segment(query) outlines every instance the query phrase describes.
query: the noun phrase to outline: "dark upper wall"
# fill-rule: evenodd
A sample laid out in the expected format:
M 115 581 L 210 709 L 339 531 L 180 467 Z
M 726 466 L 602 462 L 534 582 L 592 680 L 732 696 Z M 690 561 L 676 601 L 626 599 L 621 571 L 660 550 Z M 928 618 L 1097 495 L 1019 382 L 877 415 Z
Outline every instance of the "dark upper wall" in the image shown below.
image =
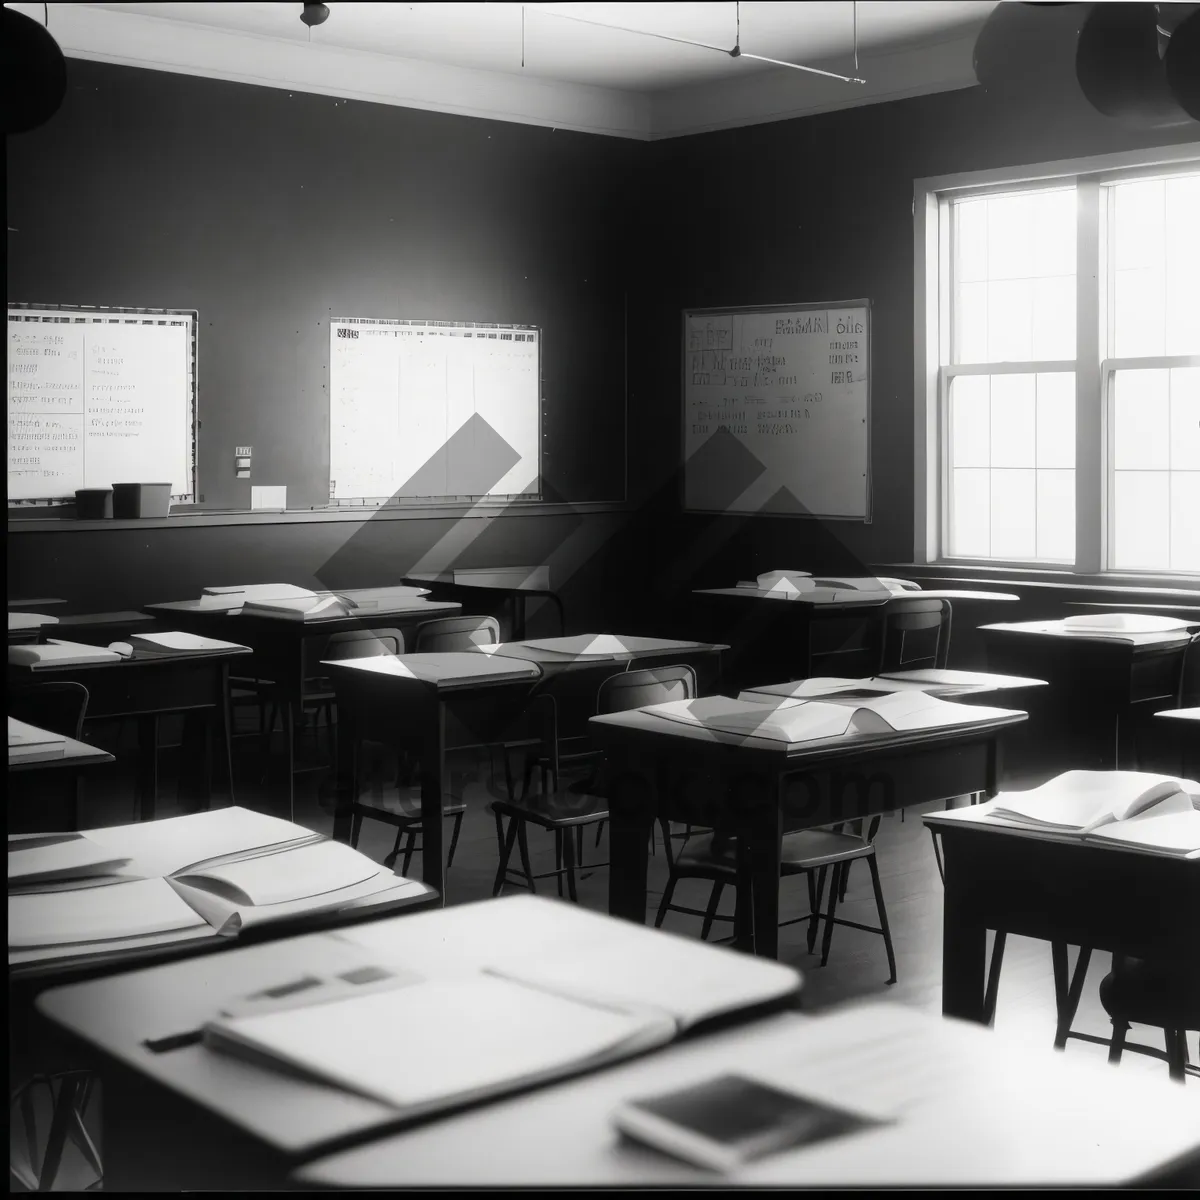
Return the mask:
M 249 508 L 249 482 L 234 479 L 234 446 L 253 445 L 255 481 L 287 485 L 292 507 L 324 504 L 328 497 L 328 320 L 332 314 L 532 324 L 544 330 L 545 478 L 548 493 L 578 501 L 623 500 L 625 263 L 635 217 L 625 183 L 632 161 L 646 147 L 623 140 L 68 59 L 68 95 L 62 108 L 44 127 L 8 140 L 8 300 L 199 310 L 200 486 L 207 507 Z
M 655 202 L 648 216 L 654 287 L 646 289 L 629 326 L 647 334 L 632 345 L 630 410 L 642 410 L 642 438 L 630 444 L 630 477 L 644 482 L 648 495 L 665 486 L 664 509 L 678 508 L 669 474 L 680 460 L 680 313 L 684 308 L 871 298 L 873 319 L 872 388 L 874 523 L 688 517 L 663 525 L 664 593 L 672 593 L 676 580 L 699 575 L 724 584 L 759 570 L 794 566 L 826 571 L 862 563 L 910 561 L 913 550 L 913 348 L 914 344 L 913 185 L 916 178 L 1049 161 L 1200 139 L 1200 123 L 1154 132 L 1130 130 L 1092 110 L 1078 93 L 1066 63 L 1061 84 L 1020 100 L 975 88 L 657 143 Z

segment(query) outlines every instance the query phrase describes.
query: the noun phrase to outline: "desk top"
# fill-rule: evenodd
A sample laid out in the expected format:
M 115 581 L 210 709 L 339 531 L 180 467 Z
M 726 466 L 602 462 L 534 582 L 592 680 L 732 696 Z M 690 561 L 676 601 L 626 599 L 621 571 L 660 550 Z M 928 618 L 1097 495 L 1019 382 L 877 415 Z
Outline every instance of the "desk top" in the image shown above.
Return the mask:
M 1090 645 L 1099 643 L 1130 648 L 1181 645 L 1187 643 L 1191 635 L 1188 628 L 1148 632 L 1109 632 L 1078 628 L 1064 627 L 1060 620 L 1039 620 L 1022 622 L 985 624 L 978 627 L 981 631 L 1020 634 L 1052 638 L 1063 644 L 1078 642 Z M 1188 623 L 1190 628 L 1200 628 L 1200 620 Z
M 1153 715 L 1170 719 L 1196 723 L 1200 722 L 1200 707 L 1191 707 L 1176 709 L 1162 710 Z
M 65 754 L 45 758 L 23 759 L 15 762 L 10 759 L 8 766 L 10 772 L 67 768 L 72 769 L 108 763 L 115 761 L 114 756 L 106 751 L 67 737 Z
M 695 748 L 719 746 L 772 756 L 783 765 L 801 761 L 850 757 L 913 747 L 935 747 L 992 733 L 1027 720 L 1027 713 L 1016 710 L 990 710 L 1004 715 L 970 719 L 948 726 L 874 734 L 853 734 L 794 743 L 774 742 L 744 734 L 734 734 L 664 718 L 643 708 L 591 717 L 589 721 L 596 736 L 606 735 L 665 744 L 691 742 Z M 963 706 L 964 712 L 982 711 Z
M 421 572 L 405 575 L 405 581 L 420 584 L 430 584 L 507 592 L 529 592 L 547 595 L 554 594 L 549 585 L 549 572 L 544 566 L 523 568 L 473 569 L 469 570 L 460 569 L 437 572 Z
M 1055 1052 L 972 1024 L 926 1015 L 896 1004 L 851 1005 L 817 1016 L 782 1014 L 664 1050 L 657 1055 L 321 1158 L 296 1172 L 296 1182 L 331 1187 L 701 1187 L 714 1185 L 813 1187 L 961 1186 L 1118 1185 L 1136 1181 L 1200 1150 L 1200 1091 L 1158 1077 L 1128 1076 L 1105 1064 Z M 831 1138 L 771 1156 L 723 1178 L 621 1138 L 612 1126 L 611 1112 L 625 1100 L 661 1093 L 732 1071 L 883 1122 L 848 1136 Z
M 532 681 L 541 679 L 542 672 L 538 664 L 509 657 L 493 656 L 464 651 L 375 656 L 344 660 L 322 660 L 322 665 L 331 669 L 333 682 L 359 682 L 367 686 L 371 680 L 385 680 L 402 686 L 406 683 L 432 688 L 440 692 Z
M 60 598 L 37 598 L 35 599 L 9 599 L 7 603 L 8 608 L 13 609 L 27 609 L 50 605 L 63 604 L 68 602 Z
M 601 1001 L 666 1009 L 685 1026 L 712 1014 L 731 1013 L 793 997 L 802 982 L 797 971 L 776 963 L 745 958 L 733 951 L 595 913 L 548 898 L 527 895 L 506 897 L 229 950 L 223 955 L 219 973 L 197 958 L 43 992 L 37 1003 L 42 1013 L 118 1060 L 287 1153 L 298 1154 L 339 1137 L 396 1121 L 399 1111 L 385 1103 L 193 1045 L 156 1054 L 143 1043 L 198 1028 L 231 1001 L 315 972 L 329 974 L 399 962 L 423 978 L 491 971 L 558 970 L 565 962 L 570 984 L 553 979 L 544 986 L 574 988 Z
M 163 669 L 184 665 L 193 668 L 198 668 L 203 664 L 222 664 L 233 658 L 251 654 L 252 650 L 247 646 L 232 645 L 227 649 L 214 650 L 196 653 L 181 652 L 177 653 L 151 654 L 92 662 L 37 665 L 8 663 L 8 673 L 33 681 L 54 676 L 105 670 L 142 668 Z
M 729 649 L 729 645 L 632 635 L 587 633 L 577 635 L 518 641 L 475 647 L 476 651 L 496 657 L 518 658 L 545 665 L 558 664 L 581 665 L 615 663 L 627 663 L 643 659 L 690 653 L 719 653 Z

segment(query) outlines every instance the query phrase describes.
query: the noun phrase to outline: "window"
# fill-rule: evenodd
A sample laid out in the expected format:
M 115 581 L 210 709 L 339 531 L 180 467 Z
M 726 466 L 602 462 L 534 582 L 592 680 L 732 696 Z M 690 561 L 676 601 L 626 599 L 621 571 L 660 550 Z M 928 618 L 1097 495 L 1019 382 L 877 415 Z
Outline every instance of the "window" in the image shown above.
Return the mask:
M 1124 164 L 1065 164 L 1018 183 L 1000 178 L 917 181 L 917 271 L 927 299 L 918 319 L 918 385 L 925 388 L 927 404 L 918 410 L 918 466 L 927 477 L 918 497 L 918 558 L 1004 563 L 1080 570 L 1200 574 L 1200 218 L 1200 147 L 1183 147 L 1178 161 L 1131 170 Z

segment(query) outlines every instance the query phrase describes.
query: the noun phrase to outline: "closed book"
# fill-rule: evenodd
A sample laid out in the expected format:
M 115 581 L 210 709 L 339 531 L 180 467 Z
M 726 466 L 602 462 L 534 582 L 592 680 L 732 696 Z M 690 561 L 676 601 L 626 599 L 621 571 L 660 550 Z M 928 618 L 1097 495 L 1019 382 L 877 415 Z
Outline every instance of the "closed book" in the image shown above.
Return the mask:
M 15 665 L 26 666 L 35 671 L 75 665 L 88 665 L 122 661 L 120 655 L 106 648 L 52 639 L 46 643 L 39 645 L 16 645 L 8 647 L 8 663 Z
M 133 634 L 128 637 L 127 642 L 136 655 L 146 657 L 158 655 L 195 654 L 215 654 L 249 649 L 240 644 L 207 637 L 187 632 L 166 631 L 159 633 Z
M 10 763 L 23 761 L 60 758 L 65 755 L 67 742 L 65 737 L 22 722 L 10 716 L 8 720 L 8 747 Z

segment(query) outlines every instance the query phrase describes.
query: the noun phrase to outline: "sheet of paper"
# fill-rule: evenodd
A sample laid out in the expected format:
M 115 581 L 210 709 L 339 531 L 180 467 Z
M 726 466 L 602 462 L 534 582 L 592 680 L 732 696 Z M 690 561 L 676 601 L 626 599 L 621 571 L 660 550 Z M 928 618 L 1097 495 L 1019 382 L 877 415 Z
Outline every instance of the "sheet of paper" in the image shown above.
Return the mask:
M 309 589 L 285 583 L 263 583 L 246 585 L 228 585 L 217 587 L 207 587 L 203 589 L 204 595 L 219 596 L 235 595 L 257 600 L 270 599 L 290 599 L 315 598 L 316 593 Z
M 10 748 L 21 747 L 45 747 L 55 745 L 65 745 L 65 737 L 18 720 L 10 715 L 7 720 L 8 730 L 8 744 Z
M 68 840 L 46 845 L 23 846 L 21 842 L 10 843 L 8 853 L 8 878 L 10 884 L 37 880 L 103 874 L 106 867 L 113 868 L 124 864 L 129 860 L 79 834 Z
M 1193 781 L 1143 772 L 1074 770 L 1065 772 L 1038 787 L 1021 792 L 1003 793 L 992 801 L 994 811 L 1000 815 L 1054 828 L 1083 829 L 1110 814 L 1119 820 L 1150 798 L 1166 796 L 1176 790 L 1192 793 L 1200 790 L 1200 786 Z
M 315 839 L 320 835 L 286 820 L 232 805 L 226 808 L 127 825 L 90 829 L 82 832 L 92 841 L 133 860 L 144 876 L 163 876 L 225 856 L 267 847 Z
M 285 485 L 273 486 L 251 485 L 251 509 L 285 510 L 287 506 L 287 489 Z
M 446 652 L 397 656 L 383 655 L 347 660 L 323 660 L 323 665 L 335 665 L 393 677 L 435 682 L 509 676 L 535 678 L 541 673 L 536 664 L 479 651 L 491 652 L 495 647 L 479 647 L 478 651 Z
M 132 634 L 128 640 L 134 648 L 146 648 L 185 653 L 211 652 L 225 650 L 248 649 L 240 644 L 180 631 L 166 631 L 159 633 Z
M 708 697 L 689 701 L 674 701 L 647 707 L 644 711 L 669 720 L 685 723 L 737 736 L 752 737 L 778 743 L 791 744 L 843 735 L 849 732 L 854 715 L 853 709 L 845 705 L 799 700 L 783 700 L 765 704 L 758 700 L 732 700 L 726 697 Z
M 79 889 L 12 895 L 8 897 L 9 945 L 13 949 L 92 942 L 111 938 L 140 936 L 207 925 L 204 919 L 184 902 L 164 879 L 139 880 Z
M 13 631 L 21 631 L 40 628 L 47 625 L 59 624 L 59 618 L 40 614 L 9 611 L 8 616 L 8 630 Z
M 382 1100 L 403 1109 L 476 1094 L 594 1060 L 634 1044 L 647 1029 L 646 1017 L 582 1004 L 498 978 L 481 976 L 464 980 L 430 981 L 325 1004 L 262 1015 L 227 1018 L 214 1023 L 218 1030 L 258 1050 L 327 1079 L 351 1091 Z M 660 1023 L 660 1040 L 669 1037 L 674 1025 Z
M 8 662 L 19 665 L 28 665 L 33 668 L 104 662 L 115 662 L 121 660 L 119 655 L 105 648 L 50 638 L 44 645 L 12 645 L 8 647 Z

